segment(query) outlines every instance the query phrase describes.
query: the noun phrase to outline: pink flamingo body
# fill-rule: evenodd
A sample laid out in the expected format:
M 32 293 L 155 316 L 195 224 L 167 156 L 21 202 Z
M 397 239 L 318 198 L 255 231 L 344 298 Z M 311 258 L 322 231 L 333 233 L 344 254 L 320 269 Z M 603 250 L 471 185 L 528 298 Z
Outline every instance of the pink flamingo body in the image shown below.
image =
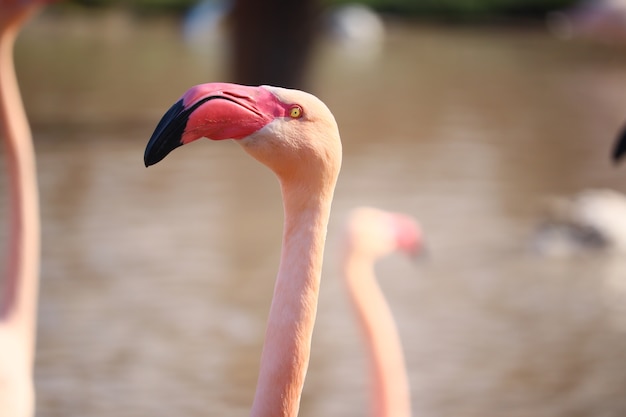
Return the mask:
M 193 87 L 163 116 L 147 146 L 144 158 L 147 167 L 159 161 L 175 148 L 203 137 L 215 140 L 234 138 L 249 154 L 274 171 L 280 181 L 285 215 L 281 258 L 268 320 L 256 392 L 251 411 L 251 416 L 282 417 L 297 415 L 303 386 L 310 355 L 310 346 L 316 314 L 324 245 L 332 198 L 341 163 L 341 144 L 337 125 L 330 111 L 318 98 L 304 92 L 267 86 L 251 87 L 232 84 L 214 83 Z
M 40 221 L 35 156 L 30 129 L 21 98 L 14 67 L 13 52 L 15 41 L 22 26 L 47 1 L 27 0 L 0 0 L 0 116 L 2 121 L 7 161 L 10 198 L 10 218 L 9 255 L 7 259 L 0 312 L 0 409 L 4 417 L 27 417 L 33 415 L 35 398 L 33 384 L 33 370 L 36 336 L 36 325 L 40 247 Z
M 410 417 L 411 411 L 409 384 L 401 342 L 392 313 L 376 279 L 374 265 L 377 260 L 395 251 L 400 250 L 413 254 L 417 253 L 422 247 L 421 231 L 417 223 L 408 216 L 365 207 L 352 210 L 346 224 L 342 270 L 346 285 L 362 329 L 371 364 L 372 417 Z

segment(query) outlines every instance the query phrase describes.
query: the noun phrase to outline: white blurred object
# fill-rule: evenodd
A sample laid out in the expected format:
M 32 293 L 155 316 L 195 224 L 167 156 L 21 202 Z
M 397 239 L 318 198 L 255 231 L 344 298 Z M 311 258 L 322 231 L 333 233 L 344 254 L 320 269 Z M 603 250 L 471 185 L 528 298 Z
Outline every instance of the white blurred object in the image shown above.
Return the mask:
M 556 36 L 566 39 L 577 37 L 581 37 L 607 41 L 626 41 L 626 0 L 587 0 L 570 9 L 549 14 L 547 18 L 547 25 Z
M 225 18 L 231 10 L 232 2 L 225 0 L 203 0 L 193 7 L 184 18 L 182 30 L 184 39 L 187 44 L 194 46 L 200 46 L 207 48 L 220 44 L 224 39 L 223 22 Z
M 359 4 L 350 4 L 335 8 L 330 13 L 328 18 L 329 24 L 329 32 L 333 40 L 337 42 L 346 52 L 353 56 L 368 58 L 374 57 L 380 53 L 382 49 L 385 37 L 385 28 L 384 23 L 380 16 L 369 7 Z
M 607 189 L 590 189 L 581 192 L 570 198 L 556 198 L 549 202 L 545 218 L 539 226 L 533 238 L 533 246 L 538 252 L 548 255 L 567 255 L 586 252 L 592 250 L 626 253 L 626 196 L 616 191 Z

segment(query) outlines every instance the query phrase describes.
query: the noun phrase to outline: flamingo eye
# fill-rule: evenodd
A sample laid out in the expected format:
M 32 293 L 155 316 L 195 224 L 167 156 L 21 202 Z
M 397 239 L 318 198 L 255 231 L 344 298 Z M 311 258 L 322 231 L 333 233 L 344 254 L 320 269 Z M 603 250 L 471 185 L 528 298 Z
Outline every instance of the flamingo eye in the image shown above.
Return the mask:
M 290 117 L 296 119 L 301 117 L 303 112 L 302 108 L 300 106 L 296 105 L 294 105 L 289 111 L 289 113 Z

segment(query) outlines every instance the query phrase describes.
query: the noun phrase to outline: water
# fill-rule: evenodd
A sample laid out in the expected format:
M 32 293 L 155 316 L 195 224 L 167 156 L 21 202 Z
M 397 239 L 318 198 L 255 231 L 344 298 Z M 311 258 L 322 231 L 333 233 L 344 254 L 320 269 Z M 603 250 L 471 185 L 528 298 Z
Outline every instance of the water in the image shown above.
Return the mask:
M 300 415 L 367 415 L 367 373 L 359 337 L 338 273 L 341 222 L 350 208 L 364 204 L 410 213 L 419 218 L 427 235 L 430 257 L 416 264 L 398 255 L 382 261 L 377 270 L 399 324 L 407 357 L 415 416 L 620 416 L 626 414 L 626 343 L 622 259 L 598 256 L 552 260 L 528 254 L 526 242 L 545 197 L 572 193 L 588 187 L 608 187 L 626 192 L 625 172 L 608 161 L 613 138 L 626 118 L 626 61 L 622 47 L 555 40 L 538 28 L 480 29 L 392 24 L 382 56 L 373 61 L 357 61 L 325 42 L 316 53 L 311 88 L 336 113 L 344 145 L 344 163 L 333 207 L 311 363 Z M 253 396 L 263 335 L 279 255 L 282 215 L 279 189 L 273 175 L 231 143 L 198 142 L 175 151 L 161 164 L 145 170 L 142 159 L 144 147 L 162 113 L 192 84 L 224 79 L 224 50 L 217 47 L 199 54 L 185 45 L 172 22 L 141 22 L 114 14 L 99 18 L 39 19 L 29 26 L 18 42 L 17 61 L 20 81 L 36 139 L 43 216 L 43 256 L 36 377 L 39 417 L 104 416 L 247 415 Z M 0 190 L 0 212 L 6 213 L 6 193 Z

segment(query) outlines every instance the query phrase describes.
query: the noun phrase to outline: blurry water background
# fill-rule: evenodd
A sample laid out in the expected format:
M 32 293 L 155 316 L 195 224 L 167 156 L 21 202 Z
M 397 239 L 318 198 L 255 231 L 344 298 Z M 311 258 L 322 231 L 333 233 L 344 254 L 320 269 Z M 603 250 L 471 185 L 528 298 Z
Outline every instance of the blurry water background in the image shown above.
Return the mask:
M 613 140 L 626 118 L 626 56 L 624 46 L 554 39 L 541 27 L 461 27 L 418 25 L 388 21 L 386 40 L 378 57 L 355 57 L 328 40 L 316 50 L 311 89 L 331 107 L 343 132 L 344 160 L 330 224 L 312 358 L 302 402 L 301 416 L 363 416 L 368 414 L 366 359 L 338 271 L 341 224 L 349 208 L 367 204 L 418 216 L 427 235 L 429 256 L 417 263 L 395 255 L 379 264 L 377 272 L 397 319 L 406 352 L 415 416 L 626 416 L 626 317 L 624 313 L 626 263 L 618 256 L 591 256 L 547 260 L 529 252 L 527 241 L 545 198 L 601 186 L 626 191 L 626 167 L 615 166 L 608 160 Z M 28 26 L 17 43 L 17 70 L 36 141 L 43 220 L 43 245 L 36 376 L 38 417 L 163 416 L 247 415 L 253 397 L 266 318 L 279 258 L 282 216 L 279 188 L 272 173 L 240 151 L 235 143 L 199 141 L 178 150 L 150 170 L 143 167 L 143 149 L 162 114 L 192 84 L 223 80 L 227 53 L 222 40 L 200 50 L 185 43 L 177 22 L 165 19 L 137 20 L 122 13 L 93 16 L 41 16 Z M 0 216 L 7 217 L 5 176 L 0 183 Z M 6 246 L 6 223 L 0 229 L 2 247 Z

